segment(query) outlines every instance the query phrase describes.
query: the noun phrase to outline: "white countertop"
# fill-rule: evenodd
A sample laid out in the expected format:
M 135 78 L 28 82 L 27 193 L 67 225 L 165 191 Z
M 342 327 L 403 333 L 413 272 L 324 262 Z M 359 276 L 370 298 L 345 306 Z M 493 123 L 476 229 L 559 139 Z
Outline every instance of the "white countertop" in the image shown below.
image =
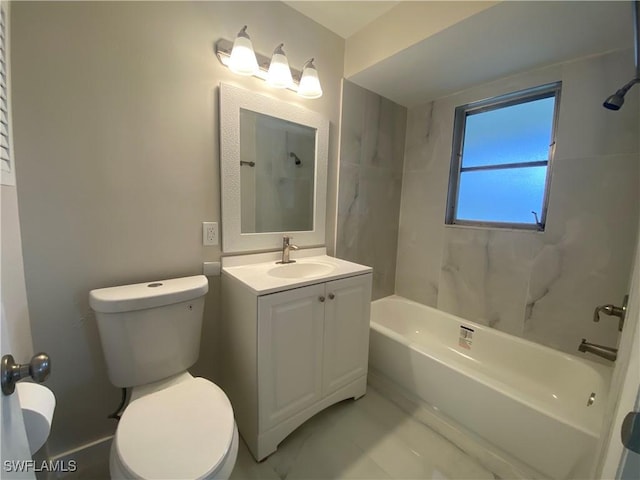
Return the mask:
M 326 248 L 314 248 L 295 251 L 291 251 L 290 258 L 296 260 L 296 264 L 321 264 L 331 268 L 330 273 L 314 276 L 309 276 L 301 278 L 282 278 L 271 275 L 269 271 L 277 267 L 284 269 L 288 266 L 275 263 L 283 257 L 280 251 L 256 254 L 231 256 L 222 258 L 222 274 L 231 276 L 243 283 L 257 295 L 263 295 L 300 287 L 372 272 L 372 267 L 361 265 L 326 255 Z

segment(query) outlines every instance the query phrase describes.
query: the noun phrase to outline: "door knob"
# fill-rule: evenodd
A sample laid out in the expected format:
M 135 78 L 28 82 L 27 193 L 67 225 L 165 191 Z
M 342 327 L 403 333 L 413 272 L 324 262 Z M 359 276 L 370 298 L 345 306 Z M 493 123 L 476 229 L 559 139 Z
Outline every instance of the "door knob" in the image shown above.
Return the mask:
M 336 296 L 332 293 L 331 292 L 328 296 L 330 300 L 333 300 L 335 297 Z
M 630 450 L 640 454 L 640 412 L 629 412 L 625 417 L 621 429 L 621 439 L 624 446 Z
M 325 297 L 323 296 L 319 296 L 318 300 L 321 302 L 324 302 L 325 301 Z
M 41 352 L 33 356 L 28 364 L 16 364 L 12 355 L 3 355 L 1 362 L 1 386 L 3 395 L 9 395 L 13 393 L 15 389 L 15 383 L 24 378 L 31 377 L 36 383 L 41 383 L 49 376 L 51 369 L 51 365 L 49 357 L 46 353 Z

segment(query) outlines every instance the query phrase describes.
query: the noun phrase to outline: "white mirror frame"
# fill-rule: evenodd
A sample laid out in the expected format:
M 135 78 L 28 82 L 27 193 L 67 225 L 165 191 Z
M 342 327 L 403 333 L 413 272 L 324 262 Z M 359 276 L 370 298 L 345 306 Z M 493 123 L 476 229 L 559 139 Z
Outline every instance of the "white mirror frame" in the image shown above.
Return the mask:
M 223 252 L 227 253 L 281 249 L 283 235 L 291 235 L 294 244 L 302 247 L 321 246 L 325 244 L 326 197 L 329 121 L 318 113 L 237 87 L 221 83 L 220 88 L 220 134 L 221 156 L 222 227 L 222 242 Z M 314 214 L 312 231 L 253 233 L 241 233 L 240 152 L 240 109 L 244 109 L 307 126 L 316 130 L 315 155 L 315 163 Z

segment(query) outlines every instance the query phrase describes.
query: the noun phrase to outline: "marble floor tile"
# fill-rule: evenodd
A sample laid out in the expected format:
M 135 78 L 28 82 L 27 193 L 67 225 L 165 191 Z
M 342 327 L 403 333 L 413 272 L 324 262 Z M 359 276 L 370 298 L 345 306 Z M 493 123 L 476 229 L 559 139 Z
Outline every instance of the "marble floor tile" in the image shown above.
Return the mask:
M 281 478 L 271 465 L 266 461 L 258 463 L 254 460 L 244 442 L 241 438 L 240 440 L 237 458 L 235 466 L 230 479 L 256 480 L 260 479 L 271 480 L 277 480 Z
M 357 401 L 348 400 L 328 408 L 306 422 L 282 442 L 276 452 L 262 462 L 255 462 L 244 442 L 240 440 L 238 454 L 231 480 L 311 480 L 362 479 L 371 480 L 394 479 L 417 479 L 450 480 L 457 479 L 492 480 L 497 478 L 473 459 L 437 433 L 415 419 L 369 385 L 367 394 Z M 108 451 L 91 462 L 84 462 L 78 471 L 64 476 L 64 480 L 104 480 L 108 478 Z
M 369 386 L 366 395 L 357 401 L 348 400 L 333 406 L 318 414 L 300 427 L 281 443 L 277 451 L 261 463 L 255 462 L 242 441 L 237 462 L 231 478 L 237 480 L 262 478 L 288 480 L 319 479 L 495 479 L 494 475 L 441 436 L 418 421 Z

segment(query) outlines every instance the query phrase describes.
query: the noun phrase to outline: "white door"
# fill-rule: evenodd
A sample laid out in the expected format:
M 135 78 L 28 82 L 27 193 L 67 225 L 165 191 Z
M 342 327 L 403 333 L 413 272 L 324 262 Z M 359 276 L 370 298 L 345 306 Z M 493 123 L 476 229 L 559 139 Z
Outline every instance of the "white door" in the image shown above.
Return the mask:
M 636 408 L 636 400 L 640 390 L 640 235 L 639 235 L 631 284 L 630 293 L 625 323 L 620 343 L 620 354 L 614 372 L 612 383 L 612 398 L 619 394 L 617 404 L 609 432 L 603 443 L 603 447 L 601 451 L 601 460 L 596 473 L 599 478 L 625 478 L 622 474 L 629 475 L 629 470 L 636 469 L 637 465 L 634 461 L 633 453 L 624 448 L 621 442 L 621 428 L 624 417 Z M 626 478 L 639 478 L 640 472 L 638 476 Z
M 19 406 L 17 392 L 7 397 L 0 392 L 0 400 L 2 412 L 1 431 L 1 437 L 2 464 L 0 474 L 0 478 L 35 478 L 33 465 L 28 463 L 31 459 L 22 412 Z M 5 319 L 4 309 L 0 312 L 1 344 L 1 352 L 3 356 L 11 353 L 11 344 Z
M 366 374 L 368 362 L 369 330 L 372 275 L 368 274 L 328 282 L 326 286 L 324 353 L 323 394 L 326 396 L 359 377 Z
M 259 420 L 260 430 L 265 431 L 320 400 L 322 396 L 322 349 L 324 314 L 324 283 L 259 297 L 258 304 L 258 354 Z

